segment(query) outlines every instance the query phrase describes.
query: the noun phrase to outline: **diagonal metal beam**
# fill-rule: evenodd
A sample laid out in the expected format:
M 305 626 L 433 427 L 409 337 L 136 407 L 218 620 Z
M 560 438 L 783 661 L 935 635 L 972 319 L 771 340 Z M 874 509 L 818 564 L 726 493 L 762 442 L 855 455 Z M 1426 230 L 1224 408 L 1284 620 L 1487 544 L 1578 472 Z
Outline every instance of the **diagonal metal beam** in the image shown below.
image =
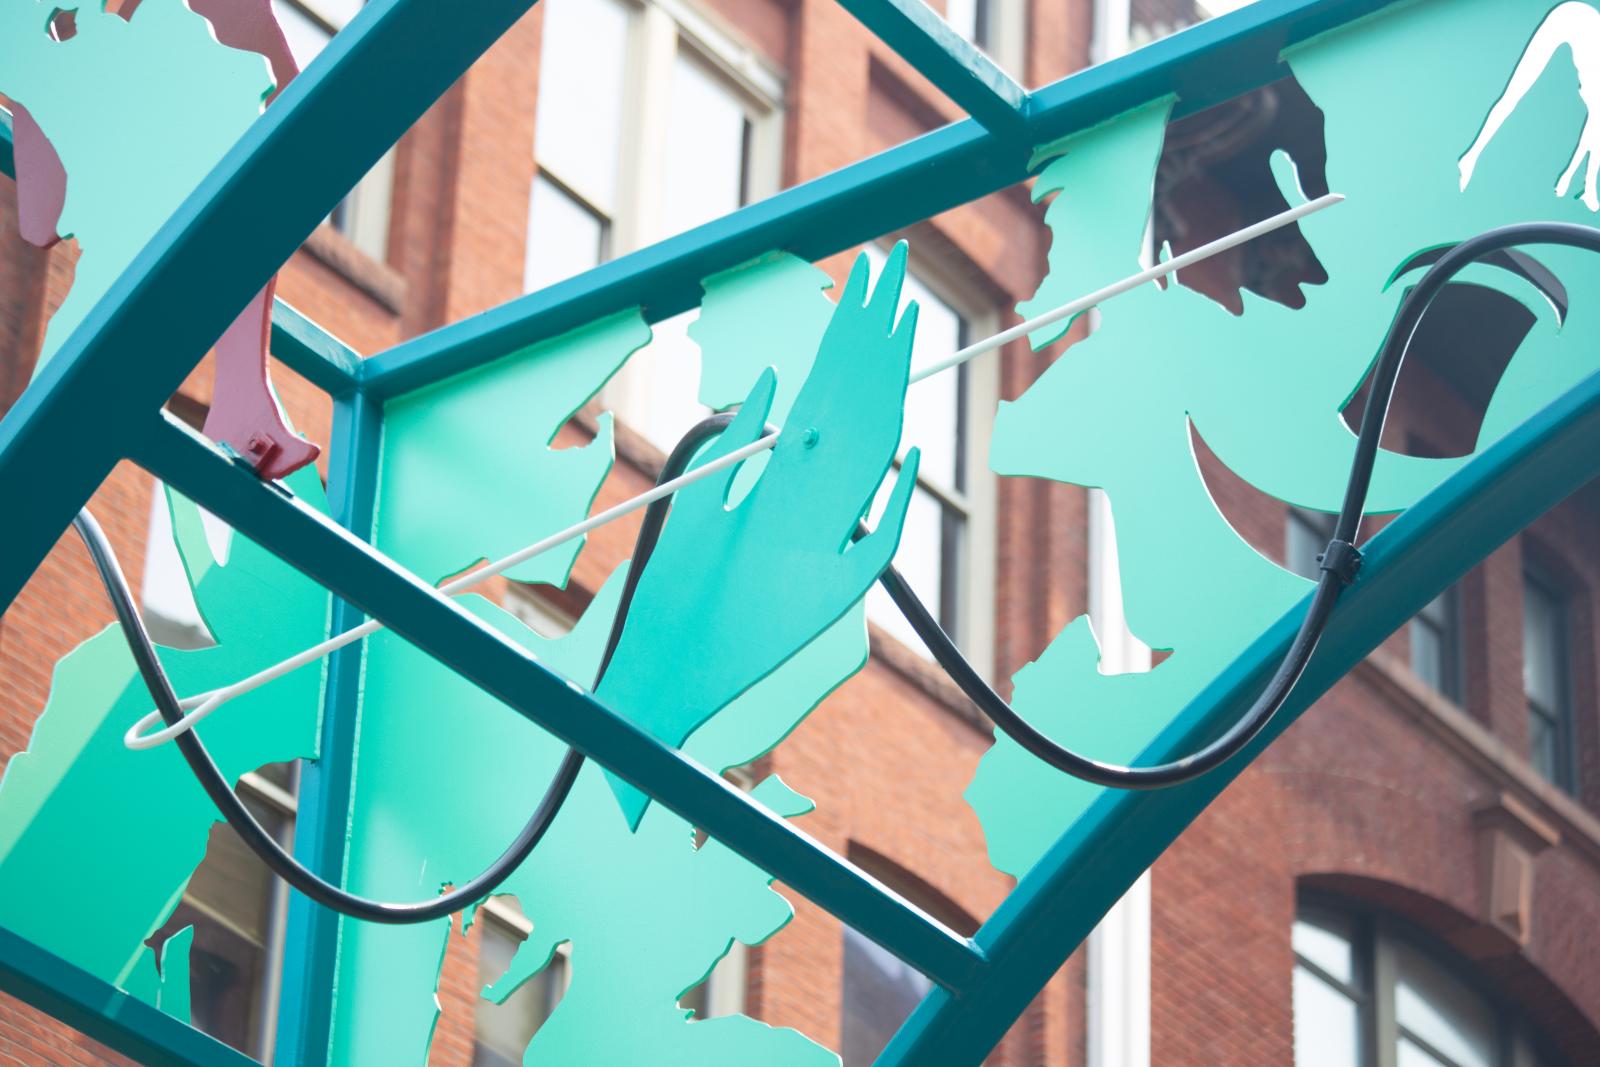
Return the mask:
M 258 1067 L 257 1062 L 170 1015 L 138 999 L 9 930 L 0 927 L 0 990 L 62 1021 L 95 1040 L 150 1067 Z
M 272 317 L 271 352 L 280 361 L 327 393 L 337 397 L 356 391 L 360 385 L 361 357 L 347 345 L 324 330 L 282 299 L 275 299 Z
M 6 551 L 0 555 L 0 609 L 10 602 L 74 514 L 120 459 L 127 443 L 176 389 L 232 319 L 340 199 L 420 115 L 530 6 L 533 0 L 477 0 L 468 11 L 434 0 L 373 0 L 286 89 L 209 174 L 105 294 L 0 424 L 0 499 L 28 502 L 24 513 L 6 527 Z
M 1600 376 L 1595 374 L 1520 426 L 1411 507 L 1368 542 L 1359 580 L 1344 593 L 1313 658 L 1287 703 L 1264 732 L 1229 764 L 1186 785 L 1153 792 L 1105 791 L 1036 865 L 974 936 L 991 959 L 990 979 L 972 994 L 955 998 L 937 989 L 915 1010 L 877 1063 L 885 1065 L 980 1062 L 1063 961 L 1135 880 L 1261 751 L 1379 643 L 1473 566 L 1600 471 Z M 1246 710 L 1292 642 L 1306 607 L 1305 600 L 1264 633 L 1164 730 L 1136 761 L 1141 764 L 1165 762 L 1199 747 Z
M 523 649 L 324 516 L 230 460 L 192 430 L 164 416 L 135 443 L 135 461 L 261 545 L 563 741 L 578 748 L 945 987 L 964 993 L 976 986 L 986 968 L 984 955 L 971 943 L 731 786 L 596 700 L 592 695 L 549 671 Z
M 922 0 L 838 0 L 844 8 L 992 134 L 1005 138 L 1026 137 L 1028 93 L 975 45 L 960 36 Z

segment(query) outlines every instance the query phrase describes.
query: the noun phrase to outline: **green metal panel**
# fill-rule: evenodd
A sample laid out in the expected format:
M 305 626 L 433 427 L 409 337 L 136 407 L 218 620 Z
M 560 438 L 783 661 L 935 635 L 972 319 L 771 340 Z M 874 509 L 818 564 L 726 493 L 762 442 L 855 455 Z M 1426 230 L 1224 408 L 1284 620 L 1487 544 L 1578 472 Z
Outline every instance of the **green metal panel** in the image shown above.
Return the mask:
M 339 596 L 348 599 L 424 651 L 472 679 L 495 698 L 586 753 L 945 986 L 967 990 L 984 970 L 984 960 L 970 943 L 792 827 L 721 779 L 664 745 L 630 721 L 545 669 L 522 649 L 294 498 L 260 481 L 181 425 L 164 420 L 160 429 L 142 440 L 135 460 L 184 493 L 203 499 L 214 513 L 240 531 L 271 544 L 286 561 Z
M 172 746 L 141 753 L 123 745 L 123 733 L 152 704 L 120 633 L 110 626 L 63 658 L 26 750 L 11 757 L 0 783 L 0 925 L 101 980 L 153 997 L 158 991 L 146 940 L 165 924 L 206 852 L 217 812 Z M 162 662 L 180 693 L 196 692 L 225 684 L 322 638 L 328 620 L 328 594 L 243 537 L 233 536 L 224 551 L 192 502 L 171 496 L 172 523 L 196 603 L 216 646 L 191 650 L 161 649 Z M 291 674 L 269 689 L 257 690 L 207 725 L 208 750 L 231 781 L 264 764 L 317 755 L 321 671 L 313 667 Z M 322 493 L 316 471 L 307 468 L 288 481 L 309 510 Z
M 1084 814 L 1055 842 L 974 937 L 991 959 L 993 971 L 972 993 L 955 997 L 937 989 L 919 1006 L 880 1059 L 879 1064 L 978 1062 L 1124 891 L 1249 762 L 1382 640 L 1479 561 L 1600 472 L 1600 375 L 1593 375 L 1496 443 L 1397 518 L 1367 544 L 1360 580 L 1345 593 L 1304 676 L 1278 717 L 1234 761 L 1188 785 L 1153 792 L 1103 791 Z M 1163 762 L 1194 750 L 1245 711 L 1288 649 L 1310 596 L 1304 598 L 1251 643 L 1140 754 L 1139 763 Z

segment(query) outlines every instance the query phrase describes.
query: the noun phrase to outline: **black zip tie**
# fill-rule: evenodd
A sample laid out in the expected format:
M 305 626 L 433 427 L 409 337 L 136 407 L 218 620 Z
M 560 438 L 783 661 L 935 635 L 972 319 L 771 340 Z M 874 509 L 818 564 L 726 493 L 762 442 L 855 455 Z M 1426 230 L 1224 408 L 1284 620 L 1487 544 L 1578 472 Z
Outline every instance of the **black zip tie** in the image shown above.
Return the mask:
M 1335 538 L 1330 541 L 1325 551 L 1317 557 L 1319 570 L 1333 573 L 1346 586 L 1353 584 L 1363 561 L 1362 553 L 1351 542 Z

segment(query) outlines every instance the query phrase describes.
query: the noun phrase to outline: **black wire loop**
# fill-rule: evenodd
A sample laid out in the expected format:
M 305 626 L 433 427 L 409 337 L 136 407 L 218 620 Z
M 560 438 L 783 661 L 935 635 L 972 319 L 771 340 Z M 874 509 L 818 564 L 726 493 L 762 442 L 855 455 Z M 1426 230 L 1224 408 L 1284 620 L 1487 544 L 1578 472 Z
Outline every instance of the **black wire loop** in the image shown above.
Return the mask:
M 1080 779 L 1111 788 L 1154 789 L 1189 782 L 1236 756 L 1271 721 L 1303 674 L 1344 587 L 1355 581 L 1362 557 L 1354 543 L 1369 488 L 1383 428 L 1404 354 L 1428 305 L 1456 273 L 1474 261 L 1504 259 L 1503 250 L 1523 244 L 1553 244 L 1600 252 L 1600 229 L 1554 222 L 1511 225 L 1489 231 L 1439 253 L 1417 284 L 1405 294 L 1375 363 L 1346 489 L 1332 538 L 1319 561 L 1319 578 L 1298 632 L 1267 686 L 1251 708 L 1214 741 L 1188 756 L 1155 766 L 1122 766 L 1086 757 L 1056 743 L 1023 718 L 985 682 L 892 565 L 879 577 L 883 587 L 942 667 L 995 726 L 1047 764 Z M 229 824 L 270 869 L 310 898 L 344 914 L 379 923 L 417 923 L 447 915 L 489 895 L 532 852 L 562 806 L 585 759 L 570 748 L 528 823 L 498 860 L 477 877 L 430 900 L 405 904 L 379 902 L 348 893 L 305 868 L 262 828 L 236 795 L 192 729 L 175 738 L 187 763 Z M 139 670 L 164 720 L 171 725 L 181 717 L 177 698 L 161 666 L 127 584 L 101 529 L 85 508 L 74 522 L 106 587 Z M 595 683 L 599 684 L 619 642 L 637 585 L 662 531 L 670 506 L 669 496 L 648 506 Z M 673 450 L 658 479 L 658 485 L 682 474 L 701 447 L 728 427 L 734 415 L 722 412 L 697 423 Z M 863 523 L 855 532 L 858 539 L 868 533 Z

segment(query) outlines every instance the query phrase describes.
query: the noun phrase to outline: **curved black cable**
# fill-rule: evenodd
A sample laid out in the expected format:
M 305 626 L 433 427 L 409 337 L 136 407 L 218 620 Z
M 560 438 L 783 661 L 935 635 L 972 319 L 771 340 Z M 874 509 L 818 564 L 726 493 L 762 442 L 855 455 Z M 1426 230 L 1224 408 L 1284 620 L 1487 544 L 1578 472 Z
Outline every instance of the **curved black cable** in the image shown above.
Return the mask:
M 1344 585 L 1353 581 L 1362 559 L 1353 543 L 1364 509 L 1383 428 L 1404 354 L 1428 305 L 1453 276 L 1469 264 L 1521 244 L 1556 244 L 1600 253 L 1600 229 L 1562 223 L 1530 223 L 1500 227 L 1463 242 L 1440 254 L 1419 282 L 1403 298 L 1375 363 L 1345 494 L 1331 541 L 1319 561 L 1321 573 L 1307 613 L 1286 655 L 1254 705 L 1221 736 L 1195 753 L 1160 765 L 1134 768 L 1095 760 L 1066 749 L 1031 725 L 986 684 L 892 565 L 880 577 L 881 583 L 941 666 L 996 726 L 1034 755 L 1065 773 L 1106 787 L 1151 790 L 1190 781 L 1227 761 L 1259 734 L 1293 691 L 1322 635 Z M 230 787 L 192 730 L 175 738 L 194 773 L 230 824 L 274 872 L 317 902 L 351 916 L 383 923 L 417 923 L 446 915 L 489 894 L 530 854 L 562 805 L 583 762 L 582 754 L 569 750 L 534 815 L 506 852 L 477 878 L 436 898 L 412 904 L 387 904 L 352 895 L 305 869 L 261 828 Z M 107 588 L 140 672 L 169 725 L 181 717 L 177 699 L 160 665 L 125 580 L 98 525 L 85 508 L 75 522 Z M 595 683 L 599 684 L 616 648 L 640 577 L 661 533 L 671 503 L 668 496 L 648 506 Z M 657 483 L 679 476 L 702 445 L 727 427 L 734 415 L 725 412 L 700 421 L 674 448 Z
M 981 678 L 892 565 L 879 580 L 940 665 L 995 725 L 1029 752 L 1065 773 L 1104 786 L 1127 789 L 1152 789 L 1185 783 L 1221 765 L 1245 747 L 1269 722 L 1293 690 L 1324 631 L 1344 585 L 1353 581 L 1361 559 L 1353 544 L 1363 513 L 1381 436 L 1403 357 L 1427 306 L 1455 274 L 1474 261 L 1497 258 L 1504 249 L 1523 244 L 1553 244 L 1600 252 L 1600 228 L 1552 222 L 1506 225 L 1486 232 L 1439 253 L 1418 283 L 1405 294 L 1380 350 L 1359 431 L 1349 479 L 1333 535 L 1319 562 L 1321 572 L 1311 603 L 1287 654 L 1252 707 L 1217 739 L 1190 755 L 1160 765 L 1144 767 L 1122 766 L 1088 758 L 1059 745 L 1025 720 Z
M 387 903 L 352 894 L 320 877 L 300 863 L 263 828 L 233 790 L 193 729 L 174 737 L 190 769 L 229 825 L 275 874 L 319 904 L 360 920 L 390 924 L 421 923 L 451 914 L 489 895 L 531 854 L 561 809 L 583 764 L 585 756 L 569 747 L 532 816 L 502 855 L 476 877 L 431 899 L 409 903 Z M 179 700 L 163 668 L 111 546 L 93 515 L 84 507 L 73 522 L 89 553 L 109 596 L 136 665 L 163 719 L 171 726 L 182 718 Z M 666 510 L 653 504 L 643 523 L 595 682 L 597 688 L 615 651 L 638 580 L 658 540 Z M 701 445 L 727 428 L 732 414 L 711 415 L 691 429 L 667 459 L 657 484 L 681 475 Z

